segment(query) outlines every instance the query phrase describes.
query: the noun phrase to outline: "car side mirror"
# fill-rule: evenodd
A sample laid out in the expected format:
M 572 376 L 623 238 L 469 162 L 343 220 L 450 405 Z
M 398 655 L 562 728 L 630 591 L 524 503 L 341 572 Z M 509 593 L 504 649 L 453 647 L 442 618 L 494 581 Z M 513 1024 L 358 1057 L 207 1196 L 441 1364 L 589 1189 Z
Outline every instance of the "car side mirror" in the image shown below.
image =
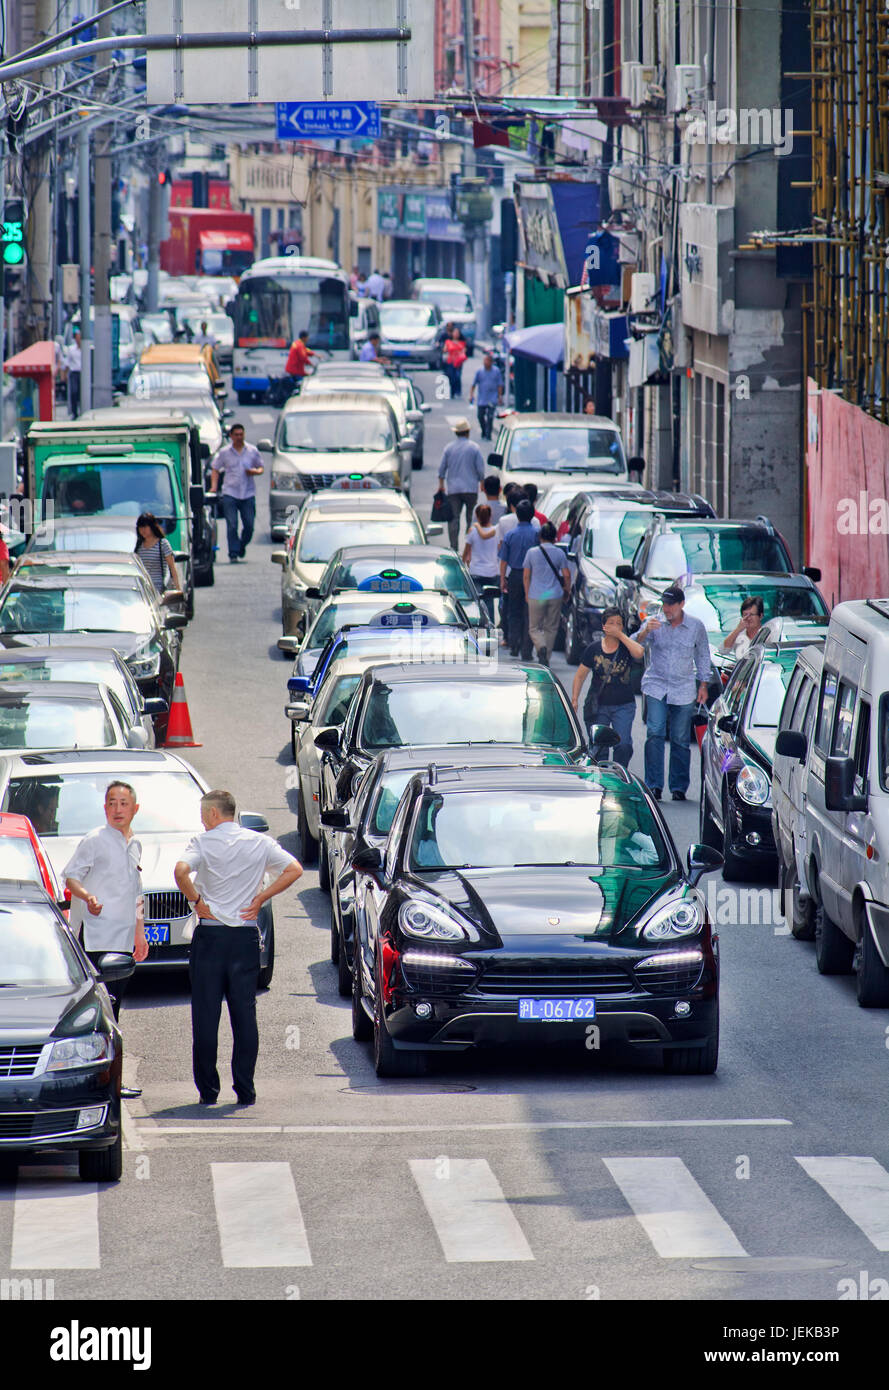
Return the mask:
M 313 600 L 320 599 L 322 597 L 320 589 L 316 586 L 312 586 L 305 590 L 305 597 Z
M 320 818 L 321 825 L 327 828 L 345 831 L 350 829 L 349 815 L 345 810 L 339 809 L 321 811 Z
M 266 437 L 258 441 L 257 446 L 258 451 L 266 453 L 274 453 L 274 446 L 272 441 Z
M 125 979 L 133 974 L 135 967 L 135 962 L 133 956 L 126 953 L 108 952 L 101 955 L 96 965 L 101 980 L 105 983 Z
M 432 404 L 425 402 L 420 405 L 420 410 L 421 414 L 426 414 L 432 410 Z
M 787 729 L 779 732 L 776 739 L 775 748 L 776 755 L 787 756 L 804 763 L 807 755 L 807 736 L 800 731 Z
M 189 487 L 189 502 L 192 513 L 198 513 L 202 511 L 205 503 L 205 492 L 203 486 L 199 484 L 191 484 Z M 209 457 L 209 446 L 201 446 L 202 450 L 202 457 Z M 207 448 L 207 454 L 203 453 L 205 447 Z
M 735 716 L 726 714 L 719 717 L 716 724 L 717 730 L 724 733 L 734 734 L 737 727 L 737 720 Z
M 820 583 L 822 576 L 822 572 L 820 568 L 816 567 L 807 566 L 803 568 L 802 573 L 812 580 L 813 583 Z
M 610 725 L 591 725 L 589 740 L 590 749 L 595 754 L 617 747 L 620 742 L 620 736 Z
M 325 749 L 334 750 L 338 748 L 340 743 L 340 731 L 337 727 L 329 726 L 320 730 L 316 735 L 314 739 L 314 743 L 317 748 L 321 750 Z
M 277 640 L 277 646 L 280 651 L 286 655 L 295 656 L 298 654 L 301 643 L 301 638 L 293 636 L 283 636 Z
M 855 766 L 852 757 L 827 757 L 825 761 L 825 806 L 828 811 L 846 812 L 867 811 L 868 799 L 866 795 L 855 794 L 854 789 Z
M 126 739 L 126 745 L 128 749 L 137 750 L 143 750 L 147 748 L 149 740 L 148 732 L 140 725 L 131 727 L 127 730 Z
M 148 697 L 143 700 L 142 705 L 142 713 L 147 716 L 153 717 L 162 715 L 167 712 L 168 708 L 167 701 L 161 697 Z
M 170 613 L 165 616 L 163 625 L 165 630 L 182 630 L 187 626 L 188 620 L 184 614 Z
M 382 867 L 382 858 L 379 848 L 372 846 L 366 846 L 356 851 L 351 860 L 352 867 L 360 871 L 371 873 L 378 873 Z
M 632 565 L 623 563 L 615 567 L 615 574 L 617 578 L 632 581 L 637 581 L 637 575 Z
M 311 716 L 311 704 L 307 701 L 295 701 L 285 705 L 285 715 L 293 722 L 307 722 Z
M 430 523 L 425 526 L 425 533 L 427 538 L 443 535 L 444 531 L 444 525 L 441 523 Z
M 487 465 L 492 468 L 500 470 L 503 464 L 503 455 L 500 453 L 491 451 L 487 457 Z
M 268 833 L 269 829 L 269 824 L 266 818 L 262 814 L 246 811 L 240 813 L 238 818 L 240 827 L 255 831 L 259 833 Z
M 272 563 L 285 567 L 287 563 L 288 555 L 287 551 L 283 550 L 276 550 L 271 553 L 270 559 Z
M 724 861 L 723 855 L 713 847 L 698 843 L 694 843 L 689 846 L 687 853 L 687 877 L 690 884 L 695 887 L 702 876 L 707 873 L 714 872 L 722 868 Z
M 206 460 L 210 458 L 212 452 L 210 446 L 205 442 L 201 442 L 199 445 L 199 455 L 202 460 Z
M 406 411 L 406 421 L 410 424 L 415 424 L 422 421 L 422 411 L 417 409 L 414 409 Z

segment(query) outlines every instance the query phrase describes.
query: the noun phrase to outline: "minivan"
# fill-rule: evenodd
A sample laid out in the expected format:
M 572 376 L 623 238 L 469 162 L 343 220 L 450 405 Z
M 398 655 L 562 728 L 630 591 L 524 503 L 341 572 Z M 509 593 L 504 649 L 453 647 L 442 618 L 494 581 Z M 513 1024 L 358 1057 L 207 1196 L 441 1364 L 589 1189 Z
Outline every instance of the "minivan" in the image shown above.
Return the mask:
M 778 736 L 776 753 L 798 760 L 803 766 L 805 810 L 805 841 L 801 880 L 810 898 L 817 967 L 822 974 L 857 973 L 857 1001 L 864 1007 L 889 1007 L 889 599 L 869 599 L 840 603 L 831 614 L 815 708 L 817 712 L 813 731 L 786 727 Z
M 780 738 L 783 731 L 790 730 L 811 740 L 817 709 L 817 698 L 823 666 L 823 649 L 819 646 L 808 646 L 800 649 L 786 692 L 779 721 L 772 771 L 772 829 L 778 857 L 780 887 L 788 923 L 794 938 L 808 940 L 814 939 L 812 904 L 806 885 L 806 802 L 805 765 L 796 758 L 779 753 Z
M 350 300 L 349 334 L 350 340 L 350 357 L 354 360 L 358 360 L 361 349 L 368 340 L 371 333 L 380 331 L 380 311 L 378 302 L 374 298 L 352 296 Z

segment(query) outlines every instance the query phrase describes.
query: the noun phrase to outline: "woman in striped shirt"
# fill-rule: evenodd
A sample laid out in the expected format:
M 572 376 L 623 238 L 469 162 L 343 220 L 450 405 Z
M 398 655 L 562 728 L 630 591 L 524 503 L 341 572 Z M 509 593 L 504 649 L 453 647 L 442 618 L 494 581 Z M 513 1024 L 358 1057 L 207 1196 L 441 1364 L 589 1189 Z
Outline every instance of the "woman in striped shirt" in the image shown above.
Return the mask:
M 135 552 L 145 567 L 159 596 L 164 594 L 165 587 L 165 567 L 169 569 L 173 590 L 181 591 L 181 586 L 171 546 L 164 535 L 162 528 L 156 517 L 151 512 L 143 512 L 137 519 L 136 527 L 138 539 L 135 548 Z

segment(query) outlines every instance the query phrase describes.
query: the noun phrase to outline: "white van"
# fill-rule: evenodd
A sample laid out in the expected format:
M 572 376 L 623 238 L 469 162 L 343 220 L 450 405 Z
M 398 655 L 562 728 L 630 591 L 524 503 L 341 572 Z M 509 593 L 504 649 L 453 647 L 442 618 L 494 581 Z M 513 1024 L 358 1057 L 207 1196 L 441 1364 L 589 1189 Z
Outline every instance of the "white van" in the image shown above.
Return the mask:
M 782 755 L 777 749 L 781 734 L 786 729 L 812 740 L 823 662 L 823 649 L 819 646 L 809 646 L 800 652 L 789 681 L 780 717 L 772 770 L 772 829 L 777 850 L 782 898 L 792 934 L 797 939 L 814 940 L 814 924 L 811 899 L 806 888 L 805 764 L 795 756 Z
M 857 973 L 857 1001 L 864 1007 L 889 1007 L 889 599 L 869 599 L 838 604 L 831 614 L 816 702 L 817 717 L 812 733 L 788 729 L 779 734 L 776 751 L 804 762 L 805 847 L 801 871 L 811 900 L 817 966 L 822 974 Z

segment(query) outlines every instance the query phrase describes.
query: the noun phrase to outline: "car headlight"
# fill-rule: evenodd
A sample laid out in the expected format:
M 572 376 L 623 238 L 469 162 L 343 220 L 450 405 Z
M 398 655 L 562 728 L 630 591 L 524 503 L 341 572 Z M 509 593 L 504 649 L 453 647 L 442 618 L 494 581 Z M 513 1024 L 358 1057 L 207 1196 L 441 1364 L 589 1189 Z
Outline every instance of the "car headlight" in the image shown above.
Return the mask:
M 671 940 L 696 934 L 701 930 L 705 921 L 705 911 L 703 902 L 698 895 L 690 894 L 674 899 L 658 908 L 646 921 L 640 934 L 647 940 L 658 941 Z
M 592 607 L 603 608 L 612 604 L 614 600 L 614 593 L 601 586 L 584 582 L 582 593 L 585 603 Z
M 770 794 L 770 781 L 767 775 L 757 765 L 745 763 L 739 771 L 736 781 L 736 791 L 743 801 L 750 805 L 762 805 L 766 803 Z
M 137 678 L 144 678 L 155 677 L 159 674 L 161 655 L 159 649 L 153 642 L 141 649 L 128 659 L 127 663 L 133 676 Z
M 469 928 L 441 908 L 432 904 L 413 899 L 403 903 L 399 909 L 399 922 L 402 929 L 406 934 L 417 938 L 453 941 L 464 941 L 474 935 Z
M 111 1038 L 106 1034 L 96 1032 L 79 1037 L 59 1040 L 53 1043 L 46 1070 L 52 1072 L 105 1063 L 109 1063 L 113 1058 Z
M 272 489 L 276 490 L 299 491 L 298 482 L 296 475 L 290 472 L 273 471 L 270 474 L 270 485 Z

